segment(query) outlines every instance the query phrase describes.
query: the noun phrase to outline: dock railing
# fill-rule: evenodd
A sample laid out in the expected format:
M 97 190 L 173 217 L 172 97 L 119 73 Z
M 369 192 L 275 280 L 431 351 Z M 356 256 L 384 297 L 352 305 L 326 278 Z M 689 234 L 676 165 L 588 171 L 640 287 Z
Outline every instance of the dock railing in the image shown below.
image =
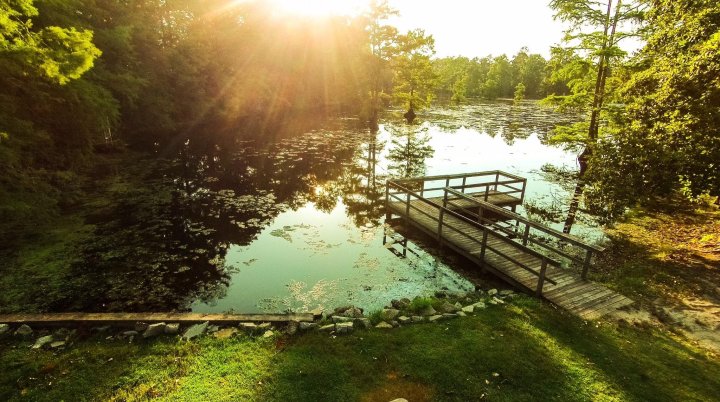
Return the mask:
M 469 216 L 480 223 L 489 226 L 498 232 L 515 239 L 524 246 L 534 245 L 547 250 L 581 266 L 582 270 L 581 275 L 582 279 L 586 279 L 592 258 L 594 254 L 604 251 L 604 248 L 585 242 L 577 238 L 532 221 L 512 211 L 469 196 L 453 188 L 448 187 L 444 189 L 445 193 L 443 200 L 444 205 L 449 205 L 464 215 Z M 555 246 L 542 239 L 548 237 L 562 244 L 569 245 L 575 249 L 576 253 L 572 254 Z M 544 236 L 531 236 L 531 229 L 540 232 Z M 464 200 L 463 206 L 455 201 Z M 496 217 L 490 219 L 488 211 Z M 505 222 L 507 226 L 500 225 L 499 221 Z M 472 209 L 467 207 L 468 202 L 472 205 Z M 501 219 L 496 219 L 499 214 Z
M 517 198 L 521 204 L 524 200 L 527 179 L 499 170 L 478 172 L 418 177 L 419 178 L 391 179 L 391 182 L 417 192 L 425 198 L 442 197 L 445 188 L 451 188 L 466 194 L 484 195 L 483 199 L 487 201 L 490 195 L 507 195 Z
M 489 226 L 468 217 L 430 200 L 420 192 L 415 191 L 404 184 L 408 183 L 417 182 L 417 180 L 388 180 L 386 187 L 386 201 L 388 209 L 390 203 L 399 202 L 403 207 L 403 211 L 398 214 L 409 224 L 411 213 L 420 214 L 437 223 L 437 229 L 432 233 L 442 245 L 445 241 L 448 232 L 452 232 L 479 246 L 480 251 L 479 260 L 484 262 L 486 251 L 489 251 L 538 277 L 536 294 L 541 295 L 545 283 L 558 284 L 554 279 L 547 277 L 546 270 L 548 265 L 560 267 L 561 263 L 549 257 L 492 230 Z M 514 247 L 541 260 L 541 266 L 539 271 L 514 257 L 489 244 L 488 239 L 497 240 L 504 243 L 510 244 Z M 454 218 L 456 222 L 462 222 L 481 231 L 482 236 L 474 236 L 466 232 L 468 227 L 462 228 L 457 226 L 446 219 L 449 215 Z M 414 201 L 429 205 L 440 211 L 438 216 L 429 213 L 415 205 Z M 464 194 L 452 188 L 441 188 L 446 195 L 448 189 L 458 194 Z M 434 191 L 437 189 L 431 188 L 425 191 Z M 443 180 L 450 179 L 443 176 Z M 486 172 L 479 174 L 484 176 Z

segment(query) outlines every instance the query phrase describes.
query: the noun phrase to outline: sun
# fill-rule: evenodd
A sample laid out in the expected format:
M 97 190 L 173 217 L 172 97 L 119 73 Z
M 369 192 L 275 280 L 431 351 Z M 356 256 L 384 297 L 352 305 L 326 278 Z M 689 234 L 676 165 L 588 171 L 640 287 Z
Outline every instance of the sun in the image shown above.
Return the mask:
M 268 0 L 277 10 L 285 13 L 303 16 L 314 17 L 338 16 L 351 15 L 357 15 L 362 11 L 363 7 L 367 5 L 367 0 Z

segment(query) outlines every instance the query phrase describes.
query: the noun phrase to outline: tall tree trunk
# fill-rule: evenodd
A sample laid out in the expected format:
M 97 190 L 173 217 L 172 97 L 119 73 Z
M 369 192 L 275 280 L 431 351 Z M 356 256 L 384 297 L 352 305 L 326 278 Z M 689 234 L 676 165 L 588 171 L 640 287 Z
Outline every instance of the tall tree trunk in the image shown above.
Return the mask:
M 577 182 L 570 205 L 563 229 L 564 233 L 569 234 L 574 223 L 584 191 L 585 184 L 584 177 L 587 170 L 589 160 L 593 152 L 593 147 L 599 136 L 600 113 L 604 103 L 606 80 L 610 73 L 610 65 L 607 53 L 609 48 L 614 46 L 615 35 L 621 8 L 622 0 L 618 0 L 615 10 L 615 13 L 611 21 L 612 5 L 612 0 L 608 1 L 604 34 L 604 39 L 598 64 L 598 69 L 593 100 L 588 136 L 588 142 L 585 148 L 578 157 L 578 161 L 580 168 Z

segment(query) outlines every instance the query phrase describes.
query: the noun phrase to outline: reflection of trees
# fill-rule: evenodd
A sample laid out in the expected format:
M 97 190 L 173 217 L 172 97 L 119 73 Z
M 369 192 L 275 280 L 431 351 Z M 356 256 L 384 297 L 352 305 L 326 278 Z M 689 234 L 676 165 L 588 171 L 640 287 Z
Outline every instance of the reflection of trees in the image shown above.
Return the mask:
M 378 155 L 384 149 L 384 143 L 378 141 L 378 130 L 369 131 L 362 145 L 357 150 L 352 164 L 343 175 L 341 180 L 343 188 L 342 192 L 343 202 L 346 206 L 348 214 L 358 226 L 370 223 L 374 225 L 378 224 L 384 213 L 384 181 L 379 179 L 377 172 Z
M 428 145 L 431 139 L 427 132 L 427 127 L 422 127 L 415 125 L 405 125 L 401 126 L 388 126 L 387 128 L 392 137 L 388 158 L 390 162 L 389 168 L 389 172 L 392 176 L 405 178 L 421 176 L 425 175 L 426 169 L 425 160 L 433 156 L 435 150 Z
M 54 309 L 100 311 L 149 311 L 186 310 L 195 299 L 207 302 L 223 297 L 230 282 L 233 268 L 226 265 L 225 256 L 231 244 L 247 245 L 278 215 L 289 208 L 297 208 L 312 200 L 320 210 L 329 211 L 334 208 L 340 195 L 359 145 L 355 131 L 332 130 L 295 133 L 291 138 L 283 137 L 263 144 L 260 140 L 238 140 L 220 144 L 213 140 L 194 139 L 182 146 L 172 168 L 163 168 L 148 174 L 158 184 L 150 190 L 139 189 L 125 192 L 118 206 L 104 216 L 95 218 L 96 236 L 85 248 L 85 259 L 76 265 L 72 275 L 78 278 L 76 287 L 66 289 L 67 295 L 53 295 L 50 304 Z

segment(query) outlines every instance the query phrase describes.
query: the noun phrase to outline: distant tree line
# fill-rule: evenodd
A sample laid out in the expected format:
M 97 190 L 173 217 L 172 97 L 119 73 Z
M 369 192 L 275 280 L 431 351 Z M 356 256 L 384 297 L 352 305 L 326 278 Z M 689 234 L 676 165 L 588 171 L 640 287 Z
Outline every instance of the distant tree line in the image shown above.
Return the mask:
M 570 91 L 567 79 L 557 72 L 564 63 L 566 54 L 559 48 L 553 49 L 550 60 L 546 60 L 541 54 L 530 54 L 527 48 L 523 48 L 511 58 L 505 55 L 495 57 L 489 56 L 481 58 L 453 57 L 442 58 L 433 60 L 433 65 L 438 77 L 435 89 L 438 97 L 457 102 L 462 102 L 468 99 L 478 98 L 491 99 L 520 97 L 530 99 L 542 99 L 551 94 L 566 95 Z

